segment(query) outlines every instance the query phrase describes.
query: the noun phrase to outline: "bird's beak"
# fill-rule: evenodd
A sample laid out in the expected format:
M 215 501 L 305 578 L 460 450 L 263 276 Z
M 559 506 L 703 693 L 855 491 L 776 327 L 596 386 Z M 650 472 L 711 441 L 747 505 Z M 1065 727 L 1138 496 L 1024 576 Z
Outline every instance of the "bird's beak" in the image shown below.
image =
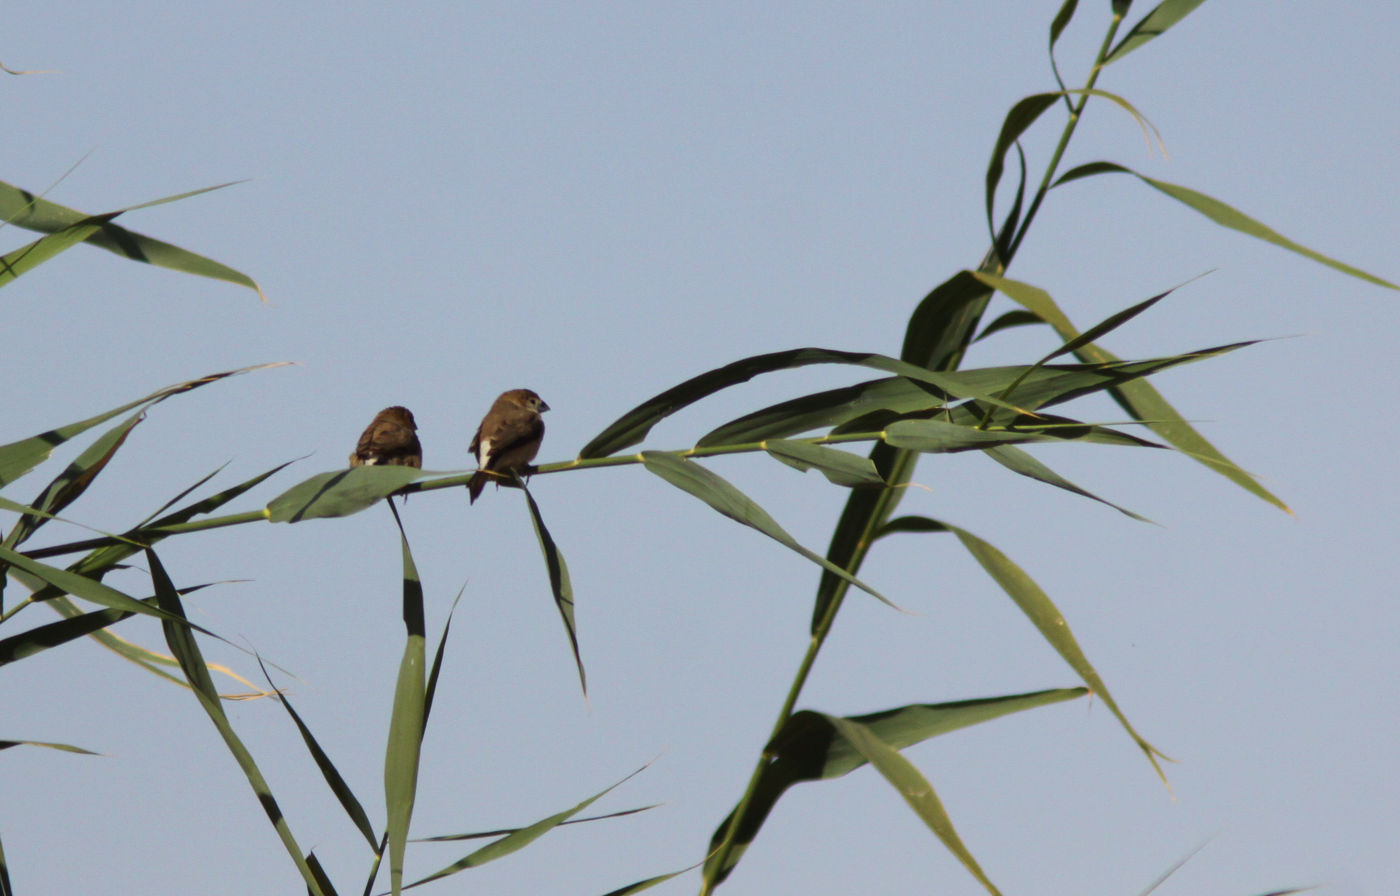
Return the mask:
M 550 410 L 548 404 L 541 400 L 539 404 L 538 410 L 542 413 Z

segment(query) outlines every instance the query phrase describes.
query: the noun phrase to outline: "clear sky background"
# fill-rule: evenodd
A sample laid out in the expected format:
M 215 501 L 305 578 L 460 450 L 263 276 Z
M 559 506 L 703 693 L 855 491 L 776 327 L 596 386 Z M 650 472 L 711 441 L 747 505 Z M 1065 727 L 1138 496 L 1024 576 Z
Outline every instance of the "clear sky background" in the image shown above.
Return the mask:
M 984 253 L 983 172 L 1004 113 L 1020 96 L 1054 88 L 1044 49 L 1056 3 L 706 4 L 161 4 L 28 4 L 9 7 L 0 62 L 58 73 L 2 79 L 8 127 L 0 179 L 41 191 L 57 202 L 96 213 L 227 180 L 249 183 L 125 217 L 126 226 L 219 259 L 256 277 L 269 297 L 78 248 L 4 290 L 5 443 L 203 374 L 273 360 L 301 363 L 215 384 L 157 407 L 70 516 L 110 531 L 129 525 L 223 462 L 222 486 L 309 454 L 229 510 L 253 509 L 302 478 L 340 465 L 374 412 L 393 403 L 414 409 L 431 469 L 468 469 L 467 441 L 497 392 L 528 385 L 552 405 L 541 462 L 567 459 L 616 416 L 662 388 L 741 356 L 807 345 L 898 354 L 907 315 L 927 290 Z M 923 459 L 901 510 L 951 520 L 1000 546 L 1048 590 L 1134 724 L 1171 757 L 1169 793 L 1100 701 L 1071 701 L 938 738 L 906 751 L 936 787 L 966 842 L 1006 894 L 1135 894 L 1202 843 L 1205 847 L 1159 894 L 1251 894 L 1314 883 L 1330 894 L 1391 894 L 1400 883 L 1399 667 L 1396 591 L 1397 295 L 1215 226 L 1130 178 L 1100 177 L 1054 192 L 1010 274 L 1048 289 L 1080 326 L 1210 270 L 1106 341 L 1120 356 L 1153 357 L 1244 339 L 1286 337 L 1154 379 L 1187 417 L 1297 512 L 1293 519 L 1178 454 L 1066 446 L 1038 453 L 1066 476 L 1161 523 L 1148 526 L 966 455 Z M 425 836 L 525 824 L 565 808 L 655 759 L 596 809 L 665 804 L 639 816 L 556 831 L 524 852 L 435 886 L 434 892 L 594 894 L 701 860 L 711 831 L 738 798 L 805 646 L 816 567 L 635 467 L 540 477 L 532 488 L 572 571 L 592 699 L 583 701 L 520 494 L 491 490 L 472 508 L 458 490 L 415 496 L 404 516 L 427 591 L 431 638 L 465 582 L 427 739 L 413 834 Z M 1226 200 L 1301 243 L 1397 281 L 1400 10 L 1388 3 L 1212 3 L 1106 72 L 1099 86 L 1130 98 L 1163 132 L 1171 159 L 1150 152 L 1130 117 L 1093 103 L 1065 164 L 1108 158 Z M 89 644 L 14 663 L 0 673 L 0 736 L 79 743 L 101 758 L 17 748 L 0 755 L 0 835 L 18 894 L 291 893 L 303 887 L 238 769 L 192 696 Z M 239 527 L 169 540 L 161 556 L 178 584 L 245 578 L 189 597 L 195 620 L 279 662 L 298 708 L 381 825 L 383 744 L 402 636 L 397 532 L 384 508 L 342 520 Z M 907 535 L 879 545 L 863 575 L 915 616 L 852 594 L 800 705 L 838 714 L 1075 685 L 1075 676 L 952 538 Z M 730 894 L 983 892 L 876 773 L 791 790 L 723 891 Z M 343 893 L 358 892 L 369 864 L 366 846 L 325 789 L 280 706 L 257 700 L 229 706 L 304 847 L 314 847 Z M 846 495 L 820 478 L 748 456 L 712 463 L 812 548 L 823 550 Z M 681 449 L 719 422 L 780 399 L 864 377 L 808 368 L 736 388 L 657 427 L 647 446 Z M 1106 2 L 1085 3 L 1058 52 L 1068 82 L 1079 85 L 1106 26 Z M 1023 363 L 1055 345 L 1043 328 L 981 344 L 969 364 Z M 422 844 L 409 850 L 409 876 L 435 871 L 471 847 Z M 1025 146 L 1039 173 L 1059 124 L 1049 116 Z M 159 626 L 132 619 L 118 633 L 160 648 Z M 210 657 L 255 677 L 247 655 L 209 645 Z M 150 580 L 136 569 L 110 583 L 144 596 Z M 6 493 L 27 501 L 47 479 L 36 473 Z M 1121 418 L 1102 401 L 1076 408 L 1084 418 Z M 31 544 L 84 537 L 54 524 Z M 657 892 L 695 892 L 695 873 Z

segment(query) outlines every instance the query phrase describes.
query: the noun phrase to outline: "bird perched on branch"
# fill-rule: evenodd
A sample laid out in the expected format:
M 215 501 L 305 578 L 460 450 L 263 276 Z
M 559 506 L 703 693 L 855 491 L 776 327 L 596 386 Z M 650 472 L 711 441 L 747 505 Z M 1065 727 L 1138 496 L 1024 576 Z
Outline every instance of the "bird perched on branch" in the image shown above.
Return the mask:
M 400 406 L 393 406 L 380 411 L 362 434 L 353 453 L 349 457 L 350 467 L 373 465 L 396 465 L 420 468 L 422 460 L 422 449 L 416 433 L 416 423 L 412 414 L 408 409 Z
M 506 479 L 527 473 L 530 469 L 530 462 L 537 454 L 545 431 L 541 414 L 550 408 L 536 393 L 528 389 L 514 389 L 502 393 L 494 402 L 472 439 L 469 450 L 477 457 L 480 469 L 467 485 L 473 504 L 490 478 Z M 501 474 L 492 478 L 491 473 Z

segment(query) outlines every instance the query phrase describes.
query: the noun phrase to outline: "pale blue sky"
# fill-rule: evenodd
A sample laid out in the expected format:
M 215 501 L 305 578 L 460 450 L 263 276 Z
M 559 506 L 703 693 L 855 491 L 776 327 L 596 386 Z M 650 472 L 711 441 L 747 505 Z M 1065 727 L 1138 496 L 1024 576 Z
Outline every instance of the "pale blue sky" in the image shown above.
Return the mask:
M 211 386 L 158 407 L 70 516 L 108 530 L 126 526 L 226 460 L 225 486 L 290 458 L 312 455 L 230 509 L 253 509 L 301 478 L 339 466 L 375 410 L 401 402 L 417 413 L 429 468 L 467 468 L 471 431 L 498 391 L 528 385 L 552 405 L 541 462 L 567 459 L 614 417 L 658 390 L 742 356 L 805 345 L 897 354 L 908 312 L 929 288 L 982 257 L 982 175 L 1003 114 L 1021 96 L 1053 87 L 1043 47 L 1056 3 L 711 4 L 187 5 L 135 2 L 104 7 L 24 3 L 9 9 L 0 62 L 58 73 L 3 80 L 10 133 L 0 180 L 42 191 L 91 151 L 49 198 L 94 213 L 237 178 L 241 186 L 130 215 L 125 225 L 222 260 L 256 277 L 270 298 L 78 249 L 5 289 L 6 443 L 208 372 L 281 359 L 300 363 Z M 1291 519 L 1179 455 L 1069 447 L 1038 453 L 1070 478 L 1161 523 L 1146 526 L 971 456 L 925 458 L 901 511 L 949 519 L 1002 547 L 1052 595 L 1131 720 L 1171 757 L 1169 794 L 1102 704 L 1074 701 L 938 738 L 906 752 L 934 784 L 971 850 L 1006 894 L 1137 894 L 1174 861 L 1208 844 L 1159 894 L 1240 894 L 1318 883 L 1329 894 L 1389 894 L 1400 881 L 1400 778 L 1392 751 L 1400 710 L 1395 503 L 1398 296 L 1214 226 L 1128 177 L 1087 180 L 1053 193 L 1010 274 L 1048 289 L 1081 326 L 1210 270 L 1107 341 L 1123 357 L 1149 357 L 1251 338 L 1287 337 L 1158 378 L 1179 409 L 1297 511 Z M 521 854 L 434 886 L 436 892 L 595 894 L 701 860 L 711 831 L 738 797 L 805 645 L 816 568 L 634 467 L 541 477 L 533 489 L 573 574 L 592 702 L 583 703 L 520 495 L 437 492 L 412 499 L 404 516 L 426 587 L 432 633 L 465 581 L 427 741 L 415 836 L 520 825 L 557 812 L 659 756 L 598 809 L 665 803 L 642 816 L 557 831 Z M 1302 243 L 1396 281 L 1400 12 L 1391 4 L 1212 4 L 1105 72 L 1099 86 L 1130 98 L 1162 131 L 1171 159 L 1152 154 L 1127 115 L 1093 104 L 1066 164 L 1108 158 L 1226 200 Z M 0 763 L 0 833 L 17 893 L 281 893 L 303 888 L 237 768 L 192 697 L 90 645 L 8 665 L 0 682 L 0 736 L 80 743 L 105 757 L 10 749 Z M 169 541 L 160 555 L 177 583 L 250 578 L 189 597 L 194 619 L 292 669 L 295 704 L 381 824 L 383 739 L 401 642 L 398 539 L 385 510 L 342 520 L 224 530 Z M 907 536 L 880 544 L 862 574 L 916 616 L 852 595 L 800 705 L 838 714 L 1074 685 L 1074 675 L 951 538 Z M 788 792 L 723 893 L 983 893 L 873 771 Z M 304 847 L 314 847 L 343 893 L 358 892 L 369 864 L 364 843 L 333 802 L 280 707 L 261 701 L 229 706 Z M 811 548 L 824 549 L 845 494 L 819 479 L 753 456 L 713 463 Z M 656 428 L 648 446 L 677 449 L 740 412 L 859 376 L 810 368 L 737 388 Z M 1058 52 L 1067 81 L 1078 85 L 1106 26 L 1103 3 L 1085 3 Z M 980 346 L 971 365 L 1024 362 L 1054 345 L 1047 333 L 1023 331 Z M 436 870 L 468 849 L 422 845 L 409 852 L 410 877 Z M 158 626 L 132 620 L 117 632 L 159 648 Z M 1057 123 L 1025 143 L 1039 172 Z M 210 645 L 210 655 L 252 677 L 248 658 Z M 146 595 L 149 580 L 132 570 L 111 583 Z M 44 482 L 37 473 L 5 494 L 29 500 Z M 1110 405 L 1088 403 L 1079 414 L 1118 419 Z M 656 892 L 695 892 L 695 874 Z M 78 535 L 53 525 L 35 544 Z

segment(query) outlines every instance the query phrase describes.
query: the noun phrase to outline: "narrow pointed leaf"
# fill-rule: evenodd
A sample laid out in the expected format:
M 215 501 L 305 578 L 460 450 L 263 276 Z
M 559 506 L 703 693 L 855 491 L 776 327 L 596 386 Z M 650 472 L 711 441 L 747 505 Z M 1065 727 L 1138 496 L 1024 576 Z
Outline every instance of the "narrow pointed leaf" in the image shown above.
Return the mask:
M 504 828 L 487 831 L 481 831 L 447 835 L 441 835 L 423 838 L 414 838 L 414 842 L 454 842 L 466 840 L 495 838 L 521 831 L 525 828 Z M 560 822 L 560 826 L 581 824 L 633 815 L 656 808 L 659 804 L 646 806 L 581 818 L 570 818 Z
M 1058 101 L 1063 94 L 1057 92 L 1037 94 L 1025 97 L 1012 106 L 1005 118 L 990 159 L 985 180 L 985 211 L 988 230 L 995 236 L 994 214 L 995 194 L 1004 170 L 1006 153 L 1041 115 Z
M 236 734 L 223 709 L 194 636 L 195 627 L 186 617 L 179 595 L 155 552 L 147 547 L 145 554 L 150 570 L 156 598 L 164 616 L 162 625 L 168 645 L 178 661 L 196 696 L 243 772 L 289 855 L 298 869 L 312 894 L 332 896 L 323 892 L 315 875 L 307 863 L 266 781 L 251 754 Z
M 48 458 L 57 446 L 93 427 L 133 409 L 158 403 L 173 395 L 183 393 L 234 375 L 257 370 L 285 366 L 286 362 L 276 362 L 213 374 L 167 387 L 142 398 L 93 417 L 74 423 L 16 442 L 0 446 L 0 487 L 8 485 Z M 0 195 L 4 192 L 4 185 L 0 183 Z
M 1129 517 L 1142 522 L 1153 522 L 1148 519 L 1094 494 L 1080 487 L 1056 473 L 1038 459 L 1019 448 L 1009 445 L 987 448 L 984 453 L 993 460 L 1016 473 L 1090 499 L 1112 508 Z
M 445 648 L 452 618 L 456 608 L 465 590 L 465 584 L 450 607 L 426 682 L 423 713 L 425 734 L 445 653 Z
M 1056 182 L 1057 186 L 1090 176 L 1108 173 L 1123 173 L 1131 175 L 1168 196 L 1182 203 L 1220 225 L 1270 243 L 1346 274 L 1376 285 L 1391 289 L 1400 289 L 1397 285 L 1296 243 L 1225 203 L 1186 187 L 1147 177 L 1121 165 L 1109 162 L 1095 162 L 1080 166 L 1062 175 Z
M 1178 449 L 1260 498 L 1286 511 L 1287 505 L 1257 482 L 1254 477 L 1230 460 L 1183 418 L 1150 382 L 1141 379 L 1117 384 L 1109 389 L 1110 396 L 1131 415 Z M 1080 334 L 1046 290 L 1014 280 L 980 275 L 986 281 L 1047 323 L 1065 340 L 1075 340 Z M 1074 352 L 1084 362 L 1104 364 L 1121 363 L 1118 357 L 1094 344 L 1080 344 Z
M 1158 37 L 1201 5 L 1205 0 L 1164 0 L 1141 20 L 1131 28 L 1104 60 L 1103 65 L 1111 64 L 1146 43 Z
M 872 729 L 850 719 L 828 716 L 827 718 L 841 736 L 890 783 L 945 846 L 991 894 L 999 896 L 999 892 L 961 840 L 935 791 L 923 774 L 896 749 L 882 740 Z
M 137 412 L 99 437 L 56 477 L 32 503 L 35 508 L 50 514 L 59 514 L 81 495 L 107 465 L 135 426 L 144 419 L 144 412 Z M 5 541 L 6 546 L 15 547 L 24 541 L 46 522 L 46 518 L 28 515 L 19 519 Z
M 0 640 L 0 666 L 34 655 L 48 649 L 91 634 L 133 616 L 134 612 L 109 608 L 93 611 L 47 623 Z M 188 594 L 209 587 L 208 583 L 181 589 L 181 593 Z M 143 604 L 154 605 L 155 597 L 139 599 Z
M 587 696 L 586 674 L 581 658 L 576 629 L 573 592 L 567 566 L 553 539 L 544 523 L 537 504 L 528 490 L 524 489 L 534 529 L 541 548 L 549 579 L 552 594 L 570 642 L 584 696 Z
M 25 740 L 12 740 L 0 739 L 0 750 L 22 745 L 38 747 L 79 754 L 96 756 L 101 754 L 79 747 L 66 744 L 50 742 Z
M 1168 758 L 1138 734 L 1108 690 L 1105 683 L 1084 654 L 1063 616 L 1048 595 L 1017 565 L 995 547 L 964 529 L 937 520 L 924 520 L 920 525 L 940 526 L 954 534 L 968 551 L 1022 611 L 1046 640 L 1103 702 L 1146 756 L 1162 780 L 1167 780 L 1157 759 Z M 917 531 L 911 528 L 900 528 L 897 521 L 891 521 L 882 534 L 898 531 Z M 923 531 L 940 531 L 935 528 L 928 528 Z
M 1028 325 L 1043 325 L 1045 322 L 1033 313 L 1025 310 L 1015 310 L 1002 314 L 982 329 L 972 342 L 979 342 L 999 332 Z
M 868 457 L 808 442 L 785 440 L 766 440 L 763 448 L 776 459 L 804 472 L 815 467 L 833 484 L 851 487 L 881 487 L 885 484 L 878 474 Z
M 362 805 L 336 767 L 292 705 L 286 693 L 273 683 L 265 665 L 259 656 L 259 665 L 268 684 L 293 721 L 302 737 L 303 741 L 327 784 L 352 822 L 366 839 L 372 852 L 378 850 L 378 839 Z
M 396 895 L 401 892 L 406 845 L 414 803 L 425 718 L 425 629 L 422 585 L 396 510 L 395 519 L 399 523 L 403 561 L 403 612 L 407 638 L 398 674 L 386 748 L 384 777 L 387 813 L 387 839 L 390 858 L 391 891 Z
M 776 522 L 767 512 L 727 481 L 703 466 L 670 453 L 656 452 L 643 452 L 644 464 L 649 471 L 698 498 L 726 517 L 753 528 L 847 581 L 895 609 L 900 609 L 878 592 L 858 579 L 801 545 Z
M 117 215 L 113 214 L 83 219 L 53 234 L 43 237 L 0 257 L 0 287 L 8 285 L 19 277 L 70 248 L 88 239 L 100 230 L 102 226 Z
M 631 896 L 687 873 L 700 866 L 697 864 L 680 870 L 648 878 L 608 892 L 603 896 Z
M 581 459 L 606 456 L 641 442 L 656 423 L 679 410 L 725 388 L 745 382 L 760 374 L 816 364 L 842 364 L 866 367 L 897 374 L 937 387 L 943 382 L 940 375 L 909 363 L 877 354 L 839 351 L 819 348 L 800 348 L 750 357 L 701 374 L 653 397 L 625 414 L 587 444 L 580 452 Z
M 311 519 L 346 516 L 362 511 L 426 474 L 413 467 L 370 465 L 318 474 L 294 486 L 273 499 L 267 506 L 267 517 L 272 522 L 298 522 Z
M 336 896 L 337 892 L 334 887 L 332 882 L 313 851 L 307 854 L 305 861 L 311 873 L 317 882 L 321 893 L 325 896 Z M 309 893 L 315 892 L 309 889 Z
M 252 289 L 262 297 L 261 290 L 253 279 L 235 269 L 189 251 L 107 222 L 86 238 L 88 243 L 127 258 L 182 272 L 221 280 Z M 47 200 L 7 183 L 0 182 L 0 219 L 25 229 L 50 234 L 55 234 L 91 218 L 83 213 Z M 223 184 L 129 207 L 127 211 L 184 198 L 228 186 Z
M 792 714 L 764 751 L 771 758 L 756 784 L 755 792 L 737 828 L 733 850 L 722 869 L 707 868 L 707 873 L 716 874 L 715 883 L 723 881 L 757 834 L 781 796 L 794 784 L 839 778 L 865 765 L 868 760 L 840 733 L 825 714 L 804 710 Z M 884 742 L 899 750 L 934 737 L 1021 711 L 1077 698 L 1089 693 L 1082 687 L 936 704 L 916 704 L 849 718 L 875 732 Z M 710 846 L 713 850 L 730 824 L 728 816 L 715 833 Z
M 570 808 L 523 828 L 518 829 L 484 846 L 436 872 L 409 885 L 407 889 L 449 876 L 471 867 L 477 867 L 515 852 L 527 846 L 584 809 L 643 770 L 645 766 Z

